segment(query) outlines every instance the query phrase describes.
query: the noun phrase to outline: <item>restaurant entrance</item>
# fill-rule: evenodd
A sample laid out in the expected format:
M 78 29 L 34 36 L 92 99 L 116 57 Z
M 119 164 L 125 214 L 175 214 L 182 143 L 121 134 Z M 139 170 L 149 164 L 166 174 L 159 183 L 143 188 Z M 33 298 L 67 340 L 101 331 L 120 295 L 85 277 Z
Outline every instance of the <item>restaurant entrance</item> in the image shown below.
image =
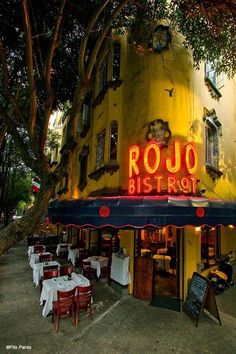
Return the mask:
M 179 261 L 180 229 L 170 226 L 162 228 L 157 228 L 150 230 L 142 230 L 138 233 L 136 241 L 136 254 L 135 271 L 134 296 L 138 298 L 148 300 L 151 305 L 168 308 L 175 310 L 180 310 L 179 291 Z

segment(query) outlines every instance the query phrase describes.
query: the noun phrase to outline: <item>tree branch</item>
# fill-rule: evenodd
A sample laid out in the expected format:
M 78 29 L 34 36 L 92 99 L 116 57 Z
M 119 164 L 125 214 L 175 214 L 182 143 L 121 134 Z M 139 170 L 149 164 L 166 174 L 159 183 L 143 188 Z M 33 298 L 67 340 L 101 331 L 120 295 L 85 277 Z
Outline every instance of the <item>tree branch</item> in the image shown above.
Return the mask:
M 130 0 L 123 0 L 117 7 L 113 12 L 110 17 L 106 22 L 102 32 L 97 40 L 87 67 L 83 81 L 83 82 L 78 85 L 75 91 L 71 113 L 68 126 L 68 137 L 73 136 L 71 137 L 76 137 L 76 131 L 78 124 L 79 115 L 84 98 L 86 93 L 88 89 L 88 84 L 90 80 L 93 67 L 94 67 L 97 56 L 107 34 L 111 27 L 111 25 L 114 20 Z
M 42 124 L 43 129 L 40 138 L 42 147 L 44 148 L 45 142 L 47 137 L 48 127 L 49 122 L 52 111 L 53 99 L 53 94 L 51 90 L 51 78 L 52 62 L 55 51 L 58 43 L 58 39 L 60 34 L 61 28 L 61 24 L 65 7 L 67 0 L 62 0 L 61 3 L 56 20 L 55 26 L 47 58 L 45 64 L 43 72 L 45 83 L 47 97 L 46 102 L 44 108 L 44 113 L 43 126 Z
M 104 40 L 107 35 L 107 34 L 110 29 L 111 25 L 114 20 L 122 10 L 125 6 L 130 0 L 123 0 L 112 13 L 109 19 L 105 24 L 104 28 L 97 40 L 90 59 L 89 62 L 86 72 L 85 76 L 89 81 L 91 76 L 91 75 L 93 67 L 95 63 L 96 58 Z
M 0 151 L 2 151 L 2 148 L 5 142 L 6 133 L 7 131 L 7 127 L 5 123 L 3 123 L 3 127 L 1 127 L 0 134 Z
M 33 53 L 32 44 L 32 38 L 30 20 L 28 2 L 27 0 L 21 0 L 21 4 L 24 23 L 25 33 L 26 50 L 27 70 L 29 87 L 30 105 L 30 111 L 28 125 L 29 134 L 31 138 L 33 138 L 35 130 L 36 119 L 37 107 L 36 93 L 34 75 Z
M 111 0 L 104 0 L 102 4 L 98 7 L 97 11 L 94 13 L 89 22 L 87 26 L 82 40 L 81 43 L 78 56 L 79 60 L 79 73 L 83 81 L 84 73 L 85 75 L 84 61 L 86 50 L 86 48 L 90 33 L 102 11 L 103 11 L 106 6 L 110 1 Z
M 51 85 L 51 75 L 52 61 L 55 50 L 56 49 L 59 36 L 61 28 L 61 24 L 64 10 L 67 0 L 62 0 L 61 3 L 56 21 L 51 43 L 46 61 L 44 68 L 44 77 L 46 85 L 46 89 L 48 94 L 50 93 Z

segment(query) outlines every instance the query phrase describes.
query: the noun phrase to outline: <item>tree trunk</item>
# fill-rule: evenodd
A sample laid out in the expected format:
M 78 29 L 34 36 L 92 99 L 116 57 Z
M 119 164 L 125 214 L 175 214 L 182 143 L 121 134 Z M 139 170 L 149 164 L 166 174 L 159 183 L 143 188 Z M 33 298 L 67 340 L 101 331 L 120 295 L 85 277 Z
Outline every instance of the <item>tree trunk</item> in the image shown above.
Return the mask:
M 41 185 L 41 187 L 33 207 L 27 211 L 25 215 L 20 219 L 18 219 L 3 229 L 0 233 L 0 256 L 8 250 L 12 246 L 19 241 L 25 239 L 30 235 L 35 232 L 37 227 L 40 223 L 43 216 L 46 213 L 51 196 L 54 190 L 54 186 L 49 186 L 51 187 Z

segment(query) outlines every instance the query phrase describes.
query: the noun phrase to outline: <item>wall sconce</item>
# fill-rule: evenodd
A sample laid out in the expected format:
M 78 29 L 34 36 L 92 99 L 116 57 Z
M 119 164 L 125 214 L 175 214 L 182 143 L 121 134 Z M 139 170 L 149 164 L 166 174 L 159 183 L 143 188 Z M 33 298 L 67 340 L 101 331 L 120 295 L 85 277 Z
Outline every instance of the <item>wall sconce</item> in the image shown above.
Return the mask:
M 195 231 L 198 232 L 200 232 L 201 231 L 201 227 L 195 227 Z

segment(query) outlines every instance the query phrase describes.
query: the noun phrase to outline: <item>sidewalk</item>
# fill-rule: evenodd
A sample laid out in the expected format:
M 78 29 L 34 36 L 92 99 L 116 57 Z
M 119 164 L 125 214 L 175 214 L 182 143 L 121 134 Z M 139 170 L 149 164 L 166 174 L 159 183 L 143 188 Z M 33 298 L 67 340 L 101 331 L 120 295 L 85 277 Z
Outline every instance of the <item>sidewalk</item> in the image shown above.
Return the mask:
M 82 313 L 77 327 L 73 327 L 70 319 L 62 319 L 60 323 L 60 332 L 56 334 L 55 325 L 51 323 L 51 317 L 43 318 L 41 313 L 43 308 L 39 305 L 39 288 L 35 288 L 32 281 L 32 271 L 28 264 L 27 253 L 27 246 L 25 242 L 20 242 L 0 258 L 0 353 L 23 353 L 56 354 L 60 353 L 77 354 L 150 354 L 154 353 L 165 354 L 169 353 L 184 354 L 196 353 L 231 354 L 236 353 L 236 287 L 232 287 L 216 298 L 222 323 L 222 327 L 214 318 L 204 313 L 197 328 L 191 318 L 185 314 L 149 306 L 147 302 L 138 300 L 128 295 L 121 296 L 103 282 L 96 282 L 94 286 L 94 316 L 92 321 L 88 318 L 86 313 Z

